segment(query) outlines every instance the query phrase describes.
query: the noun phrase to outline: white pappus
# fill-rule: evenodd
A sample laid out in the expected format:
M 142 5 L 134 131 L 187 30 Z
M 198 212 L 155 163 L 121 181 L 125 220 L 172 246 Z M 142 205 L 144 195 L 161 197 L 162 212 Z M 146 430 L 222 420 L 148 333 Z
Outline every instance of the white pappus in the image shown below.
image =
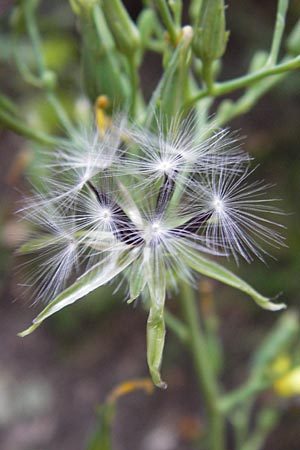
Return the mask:
M 34 253 L 37 264 L 42 257 L 43 263 L 36 273 L 31 273 L 29 284 L 33 285 L 36 299 L 44 298 L 50 302 L 23 336 L 31 332 L 48 316 L 83 297 L 96 288 L 109 282 L 122 273 L 129 284 L 129 302 L 134 300 L 145 291 L 150 299 L 150 314 L 148 322 L 148 362 L 154 382 L 163 387 L 159 372 L 164 338 L 163 310 L 167 289 L 176 289 L 179 279 L 191 284 L 195 271 L 210 276 L 250 294 L 258 304 L 268 309 L 280 309 L 283 305 L 275 304 L 259 294 L 246 283 L 218 264 L 205 258 L 204 253 L 233 257 L 237 262 L 240 256 L 249 262 L 255 256 L 262 259 L 267 252 L 263 245 L 280 246 L 285 243 L 272 216 L 280 213 L 271 198 L 265 197 L 266 186 L 262 183 L 247 181 L 254 173 L 249 169 L 250 157 L 240 149 L 237 138 L 226 130 L 198 132 L 191 116 L 184 120 L 177 116 L 168 126 L 165 120 L 157 121 L 156 130 L 145 130 L 127 123 L 124 118 L 114 120 L 104 133 L 97 131 L 71 136 L 69 145 L 55 151 L 55 159 L 48 162 L 49 181 L 45 185 L 45 193 L 36 193 L 29 205 L 24 208 L 25 216 L 45 231 L 23 246 L 20 251 Z M 74 282 L 74 271 L 81 274 Z

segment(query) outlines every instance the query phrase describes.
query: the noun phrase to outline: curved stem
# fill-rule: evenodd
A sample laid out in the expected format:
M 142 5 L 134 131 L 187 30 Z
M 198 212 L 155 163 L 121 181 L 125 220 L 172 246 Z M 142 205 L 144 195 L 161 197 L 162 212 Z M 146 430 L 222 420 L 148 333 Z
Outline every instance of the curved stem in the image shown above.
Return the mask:
M 165 321 L 167 326 L 176 336 L 179 340 L 181 342 L 184 344 L 189 344 L 189 338 L 190 340 L 189 332 L 188 328 L 186 326 L 182 321 L 175 316 L 169 311 L 165 308 L 164 315 Z
M 188 108 L 192 106 L 199 100 L 210 95 L 214 97 L 220 96 L 242 88 L 248 87 L 253 83 L 269 76 L 274 75 L 280 74 L 285 72 L 294 70 L 300 68 L 300 55 L 294 58 L 284 62 L 272 67 L 266 65 L 264 68 L 252 73 L 247 74 L 245 75 L 226 82 L 216 83 L 214 85 L 213 90 L 205 89 L 201 90 L 193 97 L 189 99 L 186 103 L 185 107 Z
M 156 0 L 157 6 L 158 9 L 161 16 L 161 18 L 169 34 L 172 43 L 175 47 L 177 44 L 177 34 L 176 27 L 173 20 L 169 9 L 167 4 L 165 0 Z
M 34 129 L 29 126 L 18 118 L 12 116 L 7 112 L 0 109 L 0 124 L 4 125 L 4 126 L 17 134 L 44 145 L 53 145 L 57 146 L 63 142 L 63 140 L 49 135 L 43 132 Z
M 23 0 L 22 5 L 24 13 L 27 31 L 30 39 L 34 54 L 38 76 L 38 78 L 32 75 L 27 69 L 21 61 L 19 61 L 19 68 L 21 69 L 21 73 L 25 74 L 25 80 L 27 71 L 27 78 L 29 77 L 28 81 L 37 86 L 43 88 L 43 78 L 47 72 L 47 68 L 45 62 L 40 35 L 35 19 L 35 13 L 36 3 L 31 0 Z M 66 112 L 53 90 L 45 86 L 44 90 L 48 100 L 64 128 L 71 133 L 74 129 L 73 125 Z
M 190 348 L 192 353 L 200 387 L 202 392 L 207 410 L 209 422 L 209 428 L 210 450 L 223 450 L 225 447 L 225 440 L 224 419 L 219 408 L 219 387 L 214 372 L 211 365 L 204 334 L 200 326 L 198 311 L 196 306 L 195 295 L 192 287 L 185 283 L 181 283 L 181 298 L 183 311 L 190 334 Z
M 36 6 L 35 2 L 31 0 L 23 0 L 22 5 L 26 23 L 28 34 L 30 38 L 33 50 L 39 76 L 41 77 L 46 69 L 45 64 L 39 33 L 34 19 L 34 10 Z
M 276 63 L 279 52 L 283 34 L 285 25 L 285 19 L 288 7 L 289 0 L 278 0 L 276 19 L 274 32 L 272 42 L 271 48 L 267 64 L 271 66 Z

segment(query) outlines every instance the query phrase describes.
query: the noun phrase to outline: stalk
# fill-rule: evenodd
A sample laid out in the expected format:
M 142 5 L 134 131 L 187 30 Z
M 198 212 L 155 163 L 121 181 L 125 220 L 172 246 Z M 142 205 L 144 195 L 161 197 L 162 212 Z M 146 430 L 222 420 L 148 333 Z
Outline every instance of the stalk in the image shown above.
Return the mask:
M 218 383 L 211 365 L 207 348 L 205 336 L 199 322 L 199 315 L 196 303 L 195 295 L 192 287 L 185 283 L 181 283 L 181 288 L 182 308 L 189 331 L 190 335 L 190 348 L 193 358 L 199 384 L 204 400 L 207 411 L 209 423 L 208 428 L 209 432 L 210 450 L 225 450 L 225 434 L 224 419 L 219 408 L 219 388 Z

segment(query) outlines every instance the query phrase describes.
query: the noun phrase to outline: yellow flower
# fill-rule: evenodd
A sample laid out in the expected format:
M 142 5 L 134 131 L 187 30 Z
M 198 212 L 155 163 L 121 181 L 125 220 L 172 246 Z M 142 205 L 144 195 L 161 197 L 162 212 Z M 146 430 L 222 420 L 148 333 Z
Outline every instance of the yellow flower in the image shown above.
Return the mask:
M 277 395 L 284 397 L 290 397 L 300 395 L 300 366 L 295 367 L 291 369 L 291 361 L 289 357 L 285 356 L 280 356 L 275 362 L 272 367 L 272 372 L 276 375 L 281 376 L 273 383 L 273 387 Z M 282 376 L 279 375 L 282 374 Z
M 284 376 L 279 379 L 275 382 L 274 382 L 273 386 L 277 394 L 284 397 L 289 397 L 297 395 L 300 395 L 300 366 L 298 366 L 290 371 Z

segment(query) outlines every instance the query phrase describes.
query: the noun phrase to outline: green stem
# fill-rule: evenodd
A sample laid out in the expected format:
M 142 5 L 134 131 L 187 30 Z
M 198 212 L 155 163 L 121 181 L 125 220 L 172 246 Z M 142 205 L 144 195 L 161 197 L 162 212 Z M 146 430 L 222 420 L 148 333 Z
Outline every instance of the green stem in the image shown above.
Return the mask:
M 174 46 L 178 45 L 177 44 L 177 31 L 170 12 L 165 0 L 156 0 L 156 3 L 163 22 L 170 36 L 171 41 Z
M 248 439 L 250 426 L 250 420 L 251 414 L 253 407 L 253 401 L 252 400 L 248 401 L 245 401 L 241 406 L 231 413 L 229 419 L 233 427 L 234 435 L 235 448 L 240 450 L 245 443 Z
M 213 61 L 206 61 L 204 62 L 203 63 L 202 76 L 205 83 L 208 94 L 214 92 L 214 84 L 212 67 Z
M 18 108 L 16 104 L 7 97 L 1 93 L 0 94 L 0 108 L 3 108 L 5 111 L 14 115 L 18 115 Z
M 19 119 L 10 115 L 10 114 L 0 109 L 0 124 L 4 125 L 4 126 L 17 134 L 25 137 L 36 142 L 46 145 L 53 145 L 57 146 L 63 142 L 63 140 L 50 136 L 45 133 L 36 130 L 30 127 Z
M 278 56 L 282 39 L 283 34 L 285 25 L 285 19 L 288 7 L 289 1 L 287 0 L 278 0 L 277 12 L 276 19 L 275 27 L 273 35 L 272 43 L 270 52 L 269 57 L 267 62 L 267 66 L 272 66 L 276 63 Z
M 160 54 L 164 54 L 163 53 L 165 49 L 165 43 L 161 41 L 156 39 L 151 39 L 153 40 L 149 40 L 146 44 L 146 49 Z
M 223 397 L 219 402 L 219 407 L 225 414 L 231 410 L 235 407 L 249 399 L 253 398 L 259 393 L 263 391 L 271 385 L 273 381 L 267 380 L 255 379 L 251 379 L 246 383 Z
M 256 416 L 256 422 L 254 431 L 249 435 L 248 434 L 247 439 L 239 448 L 239 450 L 261 450 L 267 438 L 278 423 L 280 417 L 280 413 L 276 410 L 272 408 L 268 407 L 260 411 Z
M 136 67 L 135 60 L 135 55 L 129 55 L 128 58 L 129 68 L 131 83 L 131 102 L 130 109 L 131 115 L 134 119 L 136 111 L 138 94 L 139 88 L 139 81 L 138 68 Z
M 202 391 L 208 414 L 209 422 L 209 436 L 211 444 L 211 450 L 223 450 L 225 447 L 224 424 L 224 420 L 219 408 L 219 388 L 212 368 L 210 362 L 209 356 L 207 349 L 205 337 L 199 323 L 198 311 L 196 305 L 194 292 L 192 287 L 185 283 L 181 283 L 181 290 L 182 306 L 190 334 L 190 348 L 192 353 L 200 387 Z
M 253 108 L 253 107 L 266 92 L 270 90 L 284 78 L 289 74 L 287 72 L 274 76 L 270 80 L 265 79 L 248 89 L 246 91 L 236 102 L 225 103 L 229 101 L 227 100 L 224 101 L 225 105 L 222 102 L 213 120 L 214 127 L 218 128 L 223 126 L 231 120 L 246 113 Z
M 55 112 L 57 117 L 64 128 L 67 131 L 71 134 L 74 132 L 74 127 L 61 103 L 57 97 L 53 92 L 48 92 L 47 94 L 47 98 L 52 107 Z
M 185 108 L 189 108 L 194 105 L 197 101 L 210 95 L 215 97 L 223 95 L 242 88 L 250 86 L 251 84 L 269 76 L 273 75 L 277 75 L 285 72 L 294 70 L 300 68 L 300 55 L 294 58 L 277 65 L 273 67 L 265 67 L 262 69 L 252 73 L 234 79 L 227 82 L 215 83 L 212 91 L 209 91 L 207 88 L 199 91 L 196 95 L 188 100 L 185 105 Z
M 178 28 L 181 27 L 182 10 L 183 8 L 182 0 L 174 0 L 174 1 L 169 3 L 170 7 L 172 10 L 174 18 L 174 21 L 176 25 Z
M 29 0 L 22 0 L 22 6 L 24 13 L 26 24 L 27 29 L 32 45 L 38 72 L 38 73 L 41 78 L 45 70 L 45 65 L 39 33 L 35 23 L 34 14 L 34 10 L 36 6 L 36 2 Z
M 23 0 L 22 5 L 23 8 L 27 31 L 30 39 L 34 54 L 39 79 L 37 79 L 28 72 L 27 76 L 31 76 L 33 83 L 39 87 L 36 81 L 40 81 L 40 87 L 43 87 L 43 80 L 47 71 L 45 63 L 39 31 L 35 19 L 35 14 L 36 2 L 29 0 Z M 44 87 L 49 102 L 52 106 L 58 118 L 65 129 L 71 133 L 74 129 L 74 128 L 69 118 L 53 90 L 48 87 Z M 26 70 L 26 66 L 22 68 L 22 73 Z M 24 66 L 22 63 L 18 66 Z
M 186 344 L 188 343 L 190 338 L 189 334 L 189 330 L 187 329 L 186 325 L 183 324 L 181 320 L 180 320 L 176 317 L 169 311 L 165 309 L 164 313 L 165 321 L 167 326 L 177 337 L 182 343 Z

